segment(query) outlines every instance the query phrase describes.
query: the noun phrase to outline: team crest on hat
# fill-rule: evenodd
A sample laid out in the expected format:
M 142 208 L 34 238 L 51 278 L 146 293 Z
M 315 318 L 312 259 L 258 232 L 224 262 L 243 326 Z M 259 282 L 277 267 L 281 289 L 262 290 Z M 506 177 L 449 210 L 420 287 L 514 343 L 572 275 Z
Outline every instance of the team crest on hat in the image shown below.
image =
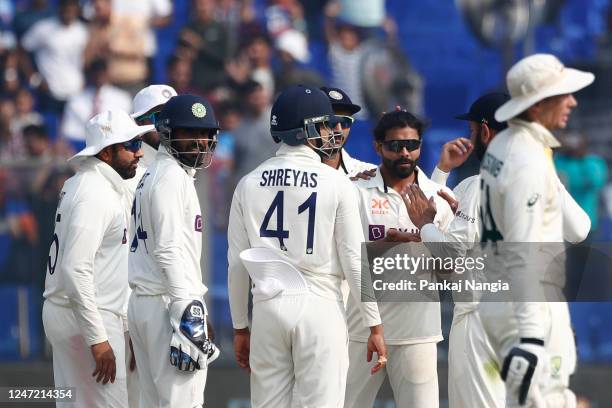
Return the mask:
M 206 109 L 204 105 L 200 103 L 194 103 L 192 106 L 192 112 L 194 116 L 198 118 L 202 118 L 206 116 Z
M 330 90 L 328 94 L 329 97 L 335 100 L 342 100 L 343 98 L 342 94 L 335 90 Z
M 307 94 L 311 94 L 311 90 L 307 88 L 305 90 L 306 95 Z
M 162 92 L 162 96 L 167 99 L 170 99 L 172 96 L 172 94 L 170 90 L 168 89 L 163 89 Z

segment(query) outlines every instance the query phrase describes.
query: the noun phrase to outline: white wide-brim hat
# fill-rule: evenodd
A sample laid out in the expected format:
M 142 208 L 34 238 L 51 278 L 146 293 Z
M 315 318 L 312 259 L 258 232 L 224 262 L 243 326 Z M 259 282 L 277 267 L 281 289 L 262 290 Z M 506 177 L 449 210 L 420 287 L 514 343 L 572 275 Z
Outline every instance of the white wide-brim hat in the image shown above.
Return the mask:
M 138 126 L 128 113 L 118 110 L 108 110 L 100 113 L 90 119 L 86 126 L 86 147 L 70 158 L 69 161 L 79 158 L 93 156 L 106 147 L 114 144 L 126 142 L 131 140 L 155 129 L 153 125 Z
M 549 54 L 535 54 L 519 61 L 507 72 L 506 83 L 511 99 L 496 110 L 495 115 L 496 122 L 504 122 L 517 116 L 538 102 L 548 97 L 573 93 L 591 84 L 595 78 L 594 74 L 566 67 L 554 56 Z
M 133 113 L 130 115 L 133 119 L 141 116 L 157 106 L 164 105 L 168 100 L 174 96 L 178 96 L 176 90 L 171 86 L 163 84 L 154 84 L 146 87 L 140 90 L 135 96 L 132 103 L 132 109 Z

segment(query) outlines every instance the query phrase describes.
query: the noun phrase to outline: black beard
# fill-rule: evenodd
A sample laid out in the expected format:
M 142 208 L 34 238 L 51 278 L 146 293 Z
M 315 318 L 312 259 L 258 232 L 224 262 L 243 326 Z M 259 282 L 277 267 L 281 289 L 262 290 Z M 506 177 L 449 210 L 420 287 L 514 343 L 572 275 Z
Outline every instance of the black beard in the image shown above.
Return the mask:
M 112 164 L 111 167 L 119 174 L 122 179 L 126 180 L 135 177 L 136 173 L 136 167 L 132 167 L 135 161 L 133 161 L 126 163 L 121 163 L 118 159 L 117 151 L 113 150 Z
M 394 177 L 398 178 L 403 179 L 410 177 L 413 173 L 416 167 L 416 162 L 410 159 L 404 159 L 392 160 L 383 158 L 383 165 L 392 173 Z M 410 166 L 406 168 L 399 166 L 403 164 L 410 164 Z
M 474 146 L 474 152 L 476 155 L 479 161 L 483 161 L 482 160 L 485 154 L 487 147 L 482 141 L 482 128 L 480 128 L 479 132 L 476 139 Z

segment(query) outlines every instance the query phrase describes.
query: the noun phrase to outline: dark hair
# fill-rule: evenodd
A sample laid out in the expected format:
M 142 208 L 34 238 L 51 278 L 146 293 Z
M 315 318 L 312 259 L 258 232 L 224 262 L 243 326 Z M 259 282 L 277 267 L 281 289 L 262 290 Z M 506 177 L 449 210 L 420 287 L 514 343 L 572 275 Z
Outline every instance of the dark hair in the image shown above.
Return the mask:
M 426 127 L 426 123 L 411 113 L 403 110 L 384 113 L 375 126 L 373 133 L 376 141 L 380 142 L 384 141 L 387 131 L 396 128 L 403 128 L 408 127 L 416 130 L 420 140 L 422 138 L 422 134 Z
M 46 127 L 43 125 L 33 124 L 32 124 L 25 126 L 22 130 L 22 134 L 24 138 L 30 137 L 34 137 L 42 139 L 48 139 L 48 135 Z
M 104 72 L 108 70 L 108 61 L 104 58 L 96 58 L 90 63 L 86 69 L 86 74 L 89 78 L 90 77 L 97 74 L 101 72 Z

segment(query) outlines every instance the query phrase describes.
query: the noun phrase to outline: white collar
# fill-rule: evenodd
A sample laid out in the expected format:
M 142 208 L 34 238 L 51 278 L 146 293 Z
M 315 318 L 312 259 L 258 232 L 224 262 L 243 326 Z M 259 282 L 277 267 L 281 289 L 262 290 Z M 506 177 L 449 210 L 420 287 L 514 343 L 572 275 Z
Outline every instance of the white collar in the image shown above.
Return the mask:
M 513 118 L 507 123 L 512 127 L 520 127 L 525 128 L 528 132 L 534 139 L 546 147 L 553 148 L 560 147 L 561 145 L 559 141 L 555 137 L 549 130 L 540 124 L 536 122 L 530 122 L 522 120 L 523 119 Z
M 127 193 L 126 183 L 122 177 L 110 165 L 93 156 L 90 156 L 81 161 L 78 166 L 80 171 L 89 171 L 87 170 L 95 171 L 102 175 L 117 192 L 118 194 L 123 195 Z
M 281 143 L 281 144 L 277 152 L 276 151 L 276 156 L 299 156 L 311 159 L 316 161 L 321 162 L 321 157 L 311 148 L 303 144 L 296 146 L 291 146 L 285 143 Z
M 382 192 L 387 194 L 394 190 L 388 186 L 386 184 L 382 176 L 381 167 L 380 165 L 376 170 L 376 175 L 368 180 L 359 180 L 358 185 L 368 189 L 377 188 Z M 424 186 L 428 186 L 430 181 L 425 175 L 423 171 L 417 165 L 415 169 L 417 184 L 423 189 Z

